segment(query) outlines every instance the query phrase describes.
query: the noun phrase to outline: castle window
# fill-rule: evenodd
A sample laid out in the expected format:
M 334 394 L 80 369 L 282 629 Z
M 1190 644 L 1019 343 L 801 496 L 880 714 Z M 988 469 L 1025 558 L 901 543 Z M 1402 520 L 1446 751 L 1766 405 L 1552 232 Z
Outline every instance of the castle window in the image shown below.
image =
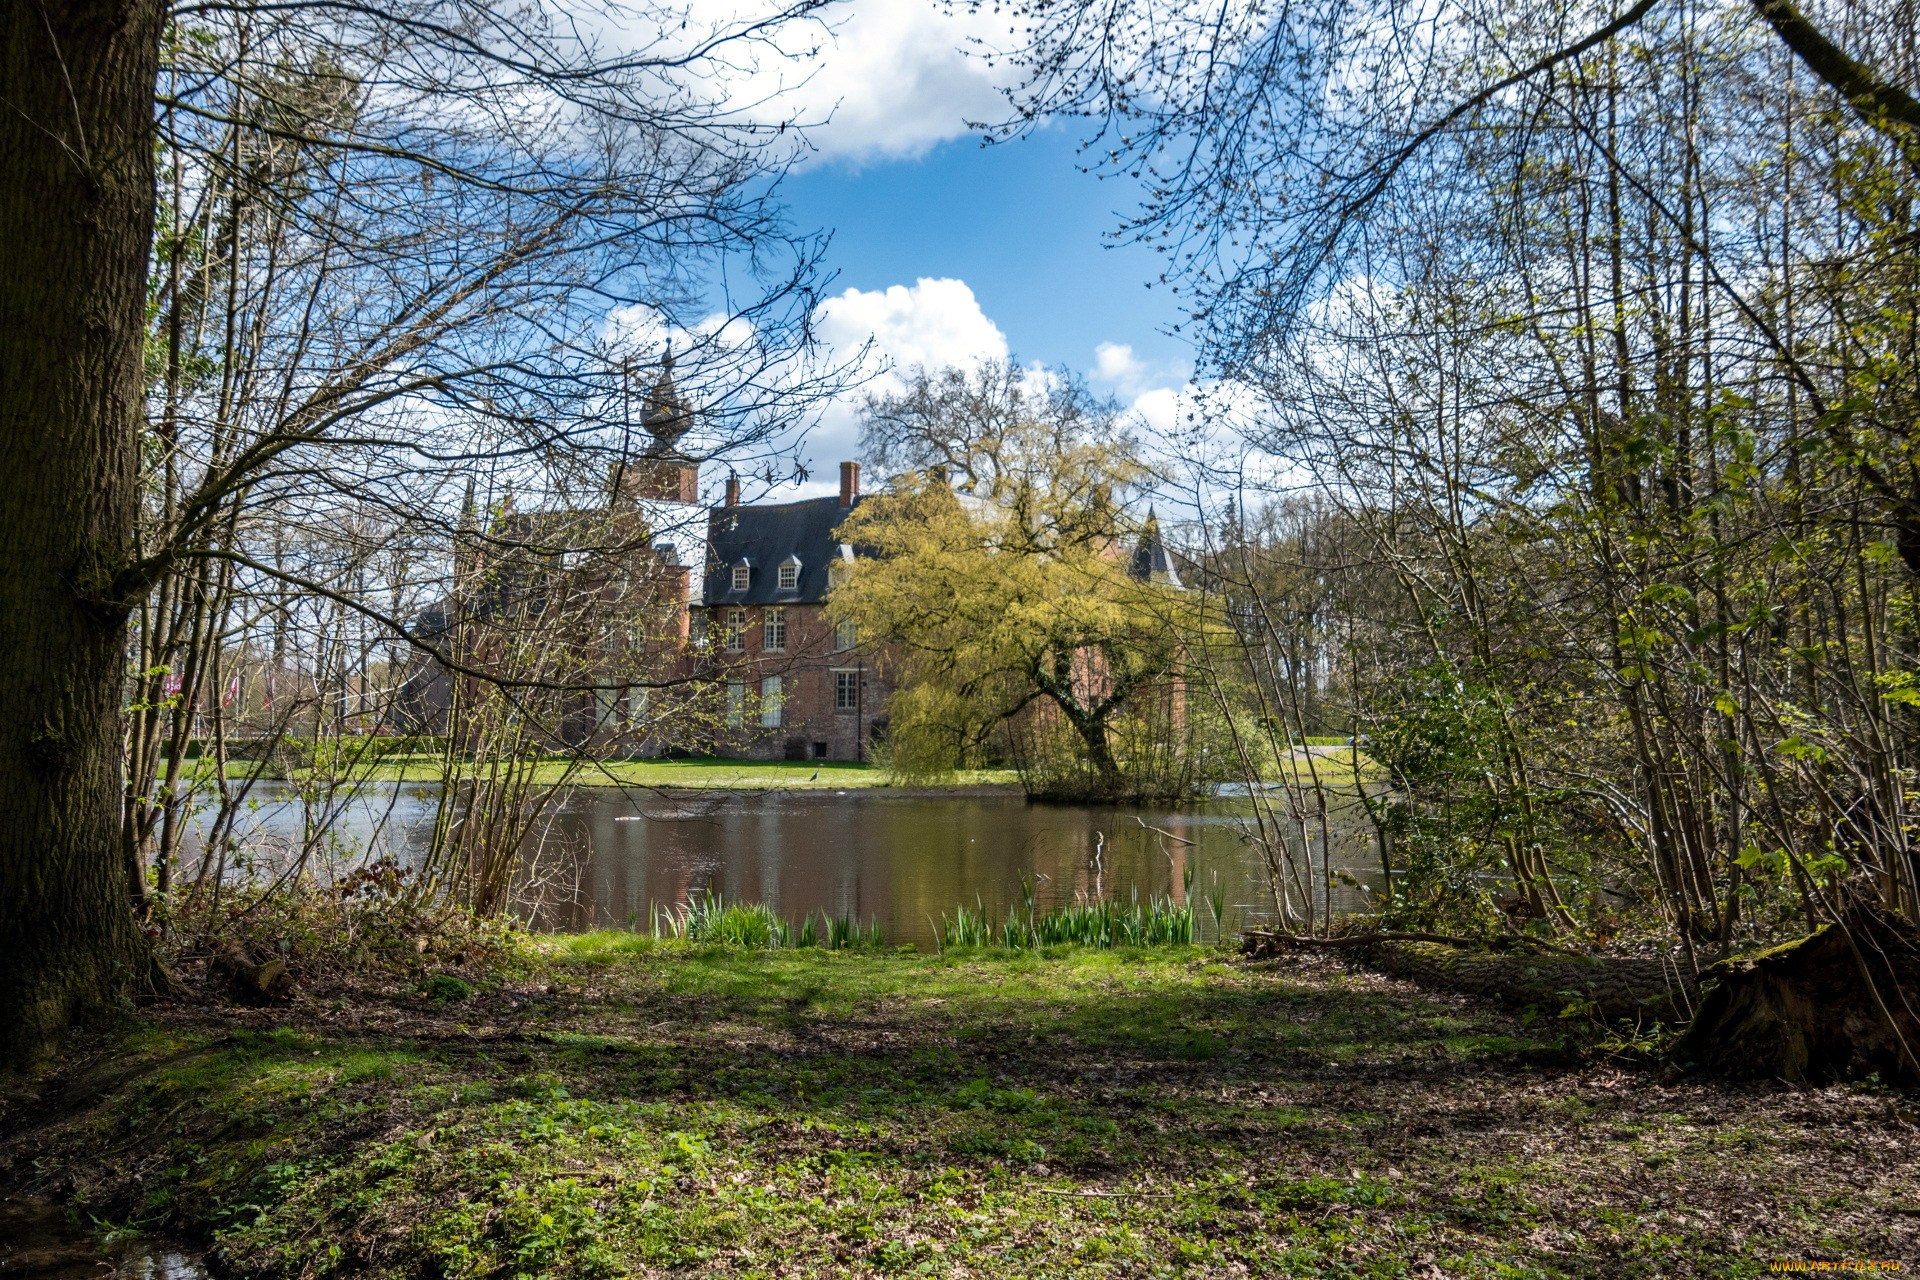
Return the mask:
M 741 727 L 744 723 L 747 685 L 744 681 L 727 681 L 726 686 L 726 724 L 730 727 Z
M 778 566 L 778 589 L 784 591 L 797 590 L 800 566 L 797 561 L 791 560 Z
M 732 590 L 738 592 L 747 590 L 750 582 L 751 569 L 747 564 L 737 564 L 732 569 Z
M 760 725 L 766 728 L 777 728 L 782 726 L 783 692 L 783 679 L 779 674 L 762 678 L 760 690 Z
M 744 636 L 746 625 L 746 611 L 741 608 L 730 608 L 725 612 L 724 646 L 726 651 L 737 653 L 745 650 Z
M 840 712 L 850 712 L 858 710 L 860 673 L 856 671 L 834 671 L 835 695 L 835 711 Z
M 856 625 L 850 620 L 843 620 L 836 623 L 835 628 L 835 651 L 845 652 L 854 649 L 857 645 L 857 632 Z
M 764 651 L 777 652 L 784 651 L 787 646 L 787 623 L 784 608 L 770 608 L 764 611 L 762 647 Z

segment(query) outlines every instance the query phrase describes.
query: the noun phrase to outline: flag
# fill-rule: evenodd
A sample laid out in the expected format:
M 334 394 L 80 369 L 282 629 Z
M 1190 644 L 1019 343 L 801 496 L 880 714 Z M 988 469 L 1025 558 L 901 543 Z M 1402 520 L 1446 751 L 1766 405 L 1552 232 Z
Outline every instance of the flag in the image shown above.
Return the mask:
M 240 683 L 240 677 L 236 674 L 230 680 L 222 699 L 222 708 L 230 706 L 238 696 Z
M 271 709 L 275 693 L 275 671 L 271 668 L 266 672 L 262 704 L 262 709 Z
M 182 677 L 176 673 L 168 673 L 163 680 L 163 695 L 169 697 L 176 696 L 181 692 L 182 684 Z

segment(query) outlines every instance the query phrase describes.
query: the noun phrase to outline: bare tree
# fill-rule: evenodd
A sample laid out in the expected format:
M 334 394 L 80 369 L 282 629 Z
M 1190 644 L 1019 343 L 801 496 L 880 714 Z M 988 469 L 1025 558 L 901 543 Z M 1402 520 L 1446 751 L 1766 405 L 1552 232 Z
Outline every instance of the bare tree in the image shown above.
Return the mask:
M 345 567 L 302 562 L 286 529 L 333 527 L 346 508 L 451 535 L 459 506 L 447 474 L 481 467 L 505 479 L 597 471 L 626 451 L 627 365 L 670 334 L 709 414 L 693 449 L 759 451 L 819 382 L 791 359 L 806 348 L 816 245 L 782 225 L 769 180 L 794 153 L 783 126 L 754 124 L 724 97 L 726 75 L 820 5 L 799 0 L 758 21 L 710 23 L 667 3 L 591 11 L 422 3 L 392 6 L 111 3 L 53 12 L 27 3 L 8 11 L 5 229 L 13 235 L 0 361 L 7 381 L 9 714 L 0 922 L 10 941 L 0 1005 L 0 1054 L 19 1061 L 42 1051 L 68 1023 L 148 981 L 150 962 L 132 913 L 144 814 L 123 819 L 121 710 L 130 616 L 147 607 L 134 706 L 167 702 L 166 681 L 231 627 L 230 596 L 285 590 L 333 599 L 412 642 L 423 642 Z M 152 717 L 136 733 L 142 770 L 157 764 Z

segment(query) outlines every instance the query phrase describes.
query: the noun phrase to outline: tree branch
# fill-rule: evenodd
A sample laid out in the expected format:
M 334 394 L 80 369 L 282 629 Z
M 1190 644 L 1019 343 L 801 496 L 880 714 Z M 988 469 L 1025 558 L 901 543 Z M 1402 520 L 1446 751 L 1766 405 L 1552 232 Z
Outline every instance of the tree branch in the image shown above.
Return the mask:
M 1920 165 L 1920 148 L 1912 131 L 1920 129 L 1920 101 L 1882 77 L 1875 69 L 1854 59 L 1824 36 L 1790 0 L 1752 0 L 1752 7 L 1808 69 L 1846 100 L 1861 120 L 1899 144 L 1910 161 Z

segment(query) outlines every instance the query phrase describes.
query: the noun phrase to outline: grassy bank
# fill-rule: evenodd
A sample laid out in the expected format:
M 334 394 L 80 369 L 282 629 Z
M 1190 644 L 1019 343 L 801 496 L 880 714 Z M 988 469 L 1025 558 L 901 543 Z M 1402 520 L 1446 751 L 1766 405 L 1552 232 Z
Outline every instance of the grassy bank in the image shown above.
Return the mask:
M 931 782 L 904 783 L 889 770 L 858 762 L 810 761 L 789 762 L 714 758 L 591 761 L 577 766 L 560 759 L 536 764 L 533 777 L 539 785 L 568 779 L 580 786 L 741 790 L 833 790 L 911 787 L 932 790 L 989 787 L 1017 788 L 1018 778 L 1012 770 L 968 770 Z M 371 763 L 352 768 L 355 781 L 440 782 L 443 764 L 441 757 L 423 753 L 390 753 Z M 229 761 L 227 770 L 229 777 L 244 778 L 256 766 L 242 761 Z
M 1255 967 L 1197 950 L 914 954 L 738 951 L 606 933 L 546 942 L 510 973 L 310 989 L 286 1010 L 171 1004 L 0 1120 L 13 1177 L 83 1200 L 99 1216 L 210 1235 L 220 1262 L 238 1276 L 935 1276 L 1618 1277 L 1762 1275 L 1774 1258 L 1920 1259 L 1911 1103 L 1865 1091 L 1810 1092 L 1686 1081 L 1565 1058 L 1545 1024 L 1306 959 Z
M 1018 772 L 1008 769 L 961 770 L 933 780 L 904 780 L 890 771 L 867 763 L 824 761 L 768 761 L 703 757 L 682 759 L 600 760 L 574 765 L 560 758 L 535 765 L 534 782 L 544 785 L 566 780 L 580 786 L 768 791 L 773 790 L 827 791 L 886 788 L 933 792 L 989 788 L 1018 793 Z M 1350 791 L 1358 779 L 1372 780 L 1378 773 L 1363 753 L 1357 759 L 1350 753 L 1318 753 L 1311 764 L 1297 755 L 1279 763 L 1270 784 L 1316 782 L 1333 790 Z M 442 779 L 443 760 L 435 754 L 394 752 L 341 771 L 355 781 L 437 783 Z M 229 778 L 249 777 L 257 764 L 231 759 L 225 767 Z M 212 760 L 197 760 L 192 769 L 211 776 Z M 274 781 L 286 778 L 278 766 L 272 766 L 262 775 Z

